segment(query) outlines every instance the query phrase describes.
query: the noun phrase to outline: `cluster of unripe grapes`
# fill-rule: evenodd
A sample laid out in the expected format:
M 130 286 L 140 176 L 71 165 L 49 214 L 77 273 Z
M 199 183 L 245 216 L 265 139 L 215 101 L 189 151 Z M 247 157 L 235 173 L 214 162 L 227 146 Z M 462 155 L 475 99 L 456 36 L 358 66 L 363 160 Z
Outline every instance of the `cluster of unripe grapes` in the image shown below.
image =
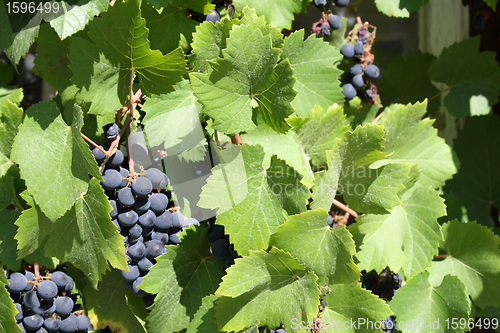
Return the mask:
M 79 306 L 75 306 L 76 296 L 71 294 L 74 284 L 73 279 L 65 273 L 61 271 L 55 271 L 48 276 L 42 277 L 37 277 L 30 271 L 27 270 L 23 272 L 15 272 L 7 271 L 8 284 L 5 286 L 11 297 L 18 312 L 15 317 L 17 323 L 23 332 L 47 333 L 52 332 L 69 333 L 94 331 L 87 316 L 80 314 L 74 314 L 77 310 Z
M 346 43 L 341 47 L 340 52 L 344 57 L 346 59 L 354 59 L 357 63 L 349 69 L 349 71 L 344 74 L 343 79 L 345 83 L 342 87 L 344 96 L 348 100 L 353 99 L 357 94 L 361 98 L 367 101 L 371 101 L 376 100 L 376 88 L 371 82 L 379 77 L 380 71 L 376 65 L 372 64 L 373 58 L 366 49 L 366 45 L 370 38 L 370 33 L 365 26 L 360 26 L 357 33 L 358 37 L 354 44 L 350 43 Z
M 167 251 L 166 244 L 180 244 L 178 234 L 183 228 L 193 224 L 199 225 L 198 220 L 191 218 L 185 219 L 182 213 L 169 210 L 174 206 L 169 197 L 170 193 L 166 190 L 169 180 L 166 174 L 156 167 L 149 168 L 142 174 L 130 175 L 129 170 L 119 165 L 127 161 L 124 157 L 119 157 L 120 164 L 115 163 L 117 151 L 108 161 L 103 171 L 103 180 L 101 184 L 105 191 L 112 209 L 110 216 L 118 231 L 124 238 L 129 271 L 122 271 L 125 286 L 133 291 L 137 296 L 142 297 L 147 307 L 152 304 L 154 297 L 137 287 L 144 281 L 144 277 L 156 262 L 156 258 Z M 106 138 L 114 141 L 118 132 L 118 127 L 115 123 L 104 126 Z M 100 150 L 93 148 L 92 152 L 98 162 L 104 162 L 104 156 Z
M 472 27 L 476 30 L 481 30 L 485 28 L 486 22 L 489 17 L 492 12 L 493 14 L 493 9 L 487 5 L 487 3 L 483 0 L 462 0 L 462 4 L 469 7 L 473 16 L 472 23 Z

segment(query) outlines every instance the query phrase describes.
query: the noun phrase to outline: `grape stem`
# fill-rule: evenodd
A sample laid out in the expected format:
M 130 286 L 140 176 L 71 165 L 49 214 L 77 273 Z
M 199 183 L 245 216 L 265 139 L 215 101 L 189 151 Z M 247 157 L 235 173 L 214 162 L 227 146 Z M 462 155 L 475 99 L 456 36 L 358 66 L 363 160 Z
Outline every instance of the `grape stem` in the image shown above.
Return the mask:
M 239 134 L 234 134 L 236 135 L 232 134 L 234 135 L 230 135 L 231 141 L 233 144 L 242 145 L 243 143 L 241 139 Z
M 451 88 L 449 85 L 447 88 L 439 92 L 433 96 L 429 98 L 428 97 L 428 101 L 430 101 L 438 97 L 444 93 L 450 90 Z
M 340 208 L 351 215 L 356 218 L 359 217 L 359 214 L 344 204 L 335 199 L 333 199 L 333 204 L 338 207 Z
M 450 256 L 449 254 L 443 254 L 439 255 L 435 255 L 434 254 L 433 259 L 439 259 L 446 258 Z
M 39 265 L 36 261 L 34 264 L 34 268 L 35 278 L 38 279 L 40 278 L 40 274 Z
M 82 133 L 81 134 L 82 138 L 97 148 L 107 156 L 108 156 L 109 153 L 103 149 L 92 140 Z
M 128 122 L 127 131 L 127 141 L 126 145 L 128 157 L 129 169 L 129 182 L 135 178 L 134 175 L 135 175 L 134 168 L 134 163 L 131 152 L 131 149 L 128 138 L 130 137 L 131 131 L 131 122 Z M 131 115 L 129 112 L 129 115 L 127 116 L 127 120 L 130 115 Z
M 377 116 L 372 122 L 372 124 L 374 124 L 378 123 L 378 122 L 382 117 L 384 113 L 384 111 L 383 111 L 378 115 Z

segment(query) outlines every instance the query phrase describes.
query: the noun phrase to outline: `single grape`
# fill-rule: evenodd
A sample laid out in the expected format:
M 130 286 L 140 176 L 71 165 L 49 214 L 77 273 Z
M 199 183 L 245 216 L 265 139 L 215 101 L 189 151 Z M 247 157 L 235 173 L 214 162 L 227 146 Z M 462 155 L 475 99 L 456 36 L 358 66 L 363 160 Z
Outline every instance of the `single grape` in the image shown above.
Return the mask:
M 117 219 L 121 226 L 126 227 L 132 227 L 137 221 L 138 223 L 138 214 L 131 208 L 121 208 L 119 212 Z
M 122 207 L 130 207 L 134 205 L 135 203 L 135 197 L 130 187 L 123 187 L 118 193 L 118 201 Z
M 69 293 L 73 290 L 74 287 L 74 283 L 73 279 L 69 276 L 68 277 L 69 281 L 64 288 L 64 292 Z
M 138 277 L 133 283 L 133 290 L 136 295 L 140 297 L 142 297 L 146 296 L 146 292 L 138 288 L 138 285 L 142 283 L 144 280 L 144 278 L 142 277 Z
M 237 257 L 235 257 L 231 255 L 227 257 L 224 262 L 224 270 L 225 270 L 231 266 L 235 263 L 234 260 Z
M 283 329 L 279 329 L 275 331 L 277 332 L 275 333 L 288 333 Z
M 105 134 L 106 139 L 112 141 L 110 140 L 114 140 L 118 135 L 120 131 L 120 130 L 117 124 L 115 123 L 111 123 L 104 126 L 103 125 L 103 130 Z
M 380 73 L 380 72 L 379 68 L 375 65 L 369 65 L 365 68 L 364 73 L 364 75 L 369 79 L 375 79 L 379 77 Z
M 113 169 L 108 169 L 104 172 L 103 177 L 103 181 L 100 182 L 101 186 L 106 190 L 113 190 L 117 189 L 120 185 L 122 180 L 122 178 L 121 174 L 117 171 Z
M 108 160 L 106 164 L 111 167 L 113 168 L 117 168 L 122 164 L 124 160 L 124 156 L 122 152 L 119 150 L 117 150 Z M 121 177 L 120 179 L 120 185 L 121 183 Z
M 349 0 L 336 0 L 334 1 L 336 6 L 340 7 L 344 7 L 348 5 L 349 5 Z
M 362 88 L 364 84 L 364 80 L 362 75 L 360 74 L 358 74 L 353 77 L 351 81 L 353 86 L 356 88 Z
M 382 330 L 386 333 L 391 333 L 393 329 L 394 330 L 396 329 L 396 325 L 395 318 L 394 316 L 390 316 L 383 320 L 383 326 Z
M 211 225 L 207 233 L 207 237 L 210 242 L 213 243 L 217 240 L 223 238 L 225 238 L 224 229 L 224 227 L 225 226 L 213 224 L 215 225 Z
M 157 214 L 162 214 L 163 211 L 167 208 L 169 201 L 168 197 L 165 194 L 161 193 L 153 193 L 149 198 L 150 205 L 150 209 Z
M 28 282 L 26 281 L 28 281 L 25 275 L 20 273 L 15 272 L 10 275 L 8 279 L 8 283 L 9 284 L 5 285 L 6 289 L 10 292 L 16 293 L 24 291 L 27 286 Z
M 358 64 L 354 65 L 354 66 L 350 68 L 349 73 L 354 76 L 355 75 L 362 74 L 363 70 L 360 64 Z
M 27 285 L 24 291 L 29 291 L 33 289 L 34 285 L 34 284 L 29 282 L 29 281 L 33 282 L 35 277 L 35 276 L 32 272 L 28 271 L 25 271 L 25 274 L 24 274 L 27 280 Z
M 171 212 L 167 211 L 164 212 L 164 213 L 156 217 L 155 223 L 154 224 L 154 228 L 159 231 L 167 231 L 172 227 L 174 220 L 174 219 Z
M 37 292 L 38 296 L 42 299 L 52 299 L 57 296 L 58 290 L 58 288 L 56 284 L 52 281 L 48 280 L 44 280 L 38 285 Z
M 328 19 L 329 24 L 332 29 L 335 30 L 339 29 L 341 26 L 341 19 L 339 16 L 335 15 L 331 15 Z
M 157 257 L 166 252 L 166 248 L 164 244 L 161 241 L 157 240 L 152 240 L 147 243 L 146 248 L 146 257 L 153 259 Z
M 364 96 L 366 100 L 373 100 L 373 91 L 369 89 L 366 89 L 364 92 Z
M 215 24 L 215 23 L 220 21 L 221 19 L 219 12 L 215 9 L 211 9 L 209 14 L 206 15 L 205 21 L 207 21 L 211 22 Z
M 66 316 L 73 311 L 74 304 L 73 300 L 69 297 L 65 296 L 60 297 L 56 298 L 55 303 L 56 308 L 55 312 L 60 315 L 62 316 Z
M 147 169 L 145 173 L 145 177 L 149 179 L 153 185 L 153 189 L 158 189 L 160 185 L 161 182 L 164 181 L 164 173 L 160 170 L 156 168 L 149 168 L 151 169 Z
M 171 244 L 175 244 L 176 245 L 181 244 L 181 242 L 178 236 L 178 235 L 180 231 L 178 232 L 177 232 L 173 234 L 169 235 L 169 240 Z
M 173 221 L 172 226 L 175 228 L 179 228 L 183 225 L 184 221 L 184 217 L 181 212 L 176 211 L 172 213 Z
M 159 240 L 160 241 L 165 245 L 168 243 L 169 237 L 168 233 L 164 233 L 156 231 L 154 231 L 151 235 L 151 239 L 155 240 Z
M 121 173 L 122 178 L 128 178 L 129 176 L 129 170 L 128 170 L 125 168 L 120 167 L 119 169 L 120 175 Z M 126 179 L 122 179 L 122 181 L 120 185 L 118 186 L 121 188 L 126 187 L 128 183 L 128 180 Z
M 139 260 L 138 264 L 137 264 L 140 270 L 144 272 L 148 272 L 153 265 L 154 265 L 153 262 L 146 257 L 145 257 L 140 260 Z
M 136 260 L 137 261 L 144 257 L 146 253 L 146 248 L 142 242 L 136 242 L 135 244 L 129 247 L 127 251 L 132 259 Z
M 144 177 L 139 177 L 135 179 L 135 180 L 132 184 L 132 189 L 135 194 L 140 197 L 145 197 L 149 195 L 151 193 L 152 189 L 152 184 L 150 180 L 148 178 Z
M 23 298 L 23 304 L 26 308 L 31 309 L 38 307 L 41 305 L 41 302 L 38 296 L 36 291 L 27 291 Z
M 129 272 L 123 271 L 121 271 L 122 276 L 125 281 L 132 282 L 140 276 L 140 272 L 138 266 L 136 265 L 127 265 Z
M 110 212 L 110 216 L 112 219 L 116 219 L 118 215 L 118 211 L 116 201 L 114 200 L 108 200 L 112 208 L 112 211 Z
M 165 174 L 163 174 L 164 179 L 160 183 L 158 189 L 166 189 L 167 185 L 168 187 L 169 181 L 168 176 Z
M 215 241 L 212 245 L 212 252 L 215 258 L 216 258 L 221 261 L 225 261 L 230 255 L 229 246 L 229 242 L 227 239 L 223 238 Z
M 147 212 L 139 216 L 138 220 L 139 226 L 140 224 L 143 229 L 148 229 L 153 228 L 154 225 L 157 218 L 153 211 L 149 210 Z
M 20 328 L 22 333 L 25 333 L 26 331 L 26 329 L 24 327 L 23 322 L 20 322 L 17 324 L 19 328 Z
M 91 325 L 89 319 L 86 315 L 79 315 L 77 316 L 78 324 L 78 331 L 84 331 L 88 329 Z
M 78 328 L 78 320 L 75 314 L 70 314 L 67 318 L 61 321 L 59 331 L 62 333 L 71 333 L 75 332 Z
M 333 217 L 329 214 L 328 214 L 327 219 L 327 223 L 330 227 L 333 223 Z
M 43 325 L 44 321 L 43 317 L 42 316 L 38 314 L 33 314 L 35 315 L 28 316 L 23 318 L 23 323 L 24 327 L 28 330 L 38 330 Z
M 318 6 L 323 6 L 327 4 L 327 1 L 325 0 L 314 0 L 315 5 Z
M 15 307 L 18 312 L 15 316 L 16 321 L 19 322 L 23 319 L 23 309 L 20 303 L 14 303 Z
M 340 53 L 346 58 L 352 58 L 354 55 L 354 47 L 352 44 L 348 43 L 341 46 Z
M 199 226 L 200 226 L 200 222 L 197 220 L 193 218 L 188 218 L 183 221 L 181 226 L 182 228 L 186 228 L 190 226 L 192 224 Z
M 90 149 L 92 154 L 97 162 L 100 163 L 105 160 L 106 155 L 98 148 L 92 145 L 90 145 L 89 148 Z M 106 151 L 108 149 L 101 143 L 98 142 L 96 143 L 102 150 Z
M 51 299 L 47 300 L 43 300 L 40 305 L 41 306 L 30 309 L 36 314 L 40 314 L 41 315 L 47 313 L 53 313 L 55 310 L 55 305 L 53 300 Z
M 137 222 L 135 225 L 130 228 L 128 235 L 128 239 L 135 239 L 139 238 L 142 234 L 143 233 L 143 229 Z
M 364 46 L 363 42 L 359 41 L 357 41 L 354 45 L 354 50 L 355 54 L 359 54 L 357 55 L 363 54 L 364 50 Z
M 342 86 L 343 93 L 346 99 L 348 100 L 353 99 L 356 95 L 357 94 L 356 90 L 352 84 L 348 83 Z
M 142 214 L 143 213 L 147 212 L 150 208 L 150 202 L 148 198 L 146 197 L 137 197 L 135 200 L 134 208 L 137 212 Z
M 48 331 L 53 332 L 57 332 L 59 329 L 61 320 L 55 318 L 49 317 L 44 320 L 44 322 L 43 327 L 47 329 Z

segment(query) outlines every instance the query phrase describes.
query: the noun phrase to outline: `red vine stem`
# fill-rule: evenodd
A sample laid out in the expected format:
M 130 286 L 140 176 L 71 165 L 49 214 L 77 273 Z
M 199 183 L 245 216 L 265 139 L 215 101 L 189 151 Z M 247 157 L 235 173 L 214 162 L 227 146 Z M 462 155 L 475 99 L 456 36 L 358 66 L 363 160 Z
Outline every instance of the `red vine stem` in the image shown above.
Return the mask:
M 34 268 L 35 278 L 38 279 L 39 279 L 40 275 L 39 265 L 36 261 L 34 264 Z
M 126 143 L 127 152 L 129 160 L 128 162 L 129 164 L 129 179 L 133 179 L 134 177 L 134 163 L 131 152 L 131 149 L 128 138 L 130 138 L 131 130 L 131 122 L 128 122 L 127 131 L 127 145 Z
M 433 259 L 439 259 L 446 258 L 450 256 L 449 254 L 443 254 L 439 255 L 435 255 L 434 254 Z
M 338 207 L 340 208 L 351 215 L 356 218 L 359 217 L 359 214 L 344 204 L 335 199 L 333 199 L 333 204 Z
M 243 143 L 241 139 L 239 134 L 234 134 L 236 135 L 230 135 L 231 141 L 233 144 L 242 145 L 243 145 Z

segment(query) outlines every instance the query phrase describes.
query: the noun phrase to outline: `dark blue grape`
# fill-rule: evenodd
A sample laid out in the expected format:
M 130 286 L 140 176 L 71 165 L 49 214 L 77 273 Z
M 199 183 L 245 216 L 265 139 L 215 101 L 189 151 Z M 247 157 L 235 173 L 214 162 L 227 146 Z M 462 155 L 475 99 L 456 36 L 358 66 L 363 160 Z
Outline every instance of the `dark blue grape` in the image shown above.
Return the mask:
M 364 46 L 363 42 L 359 41 L 357 41 L 354 45 L 354 50 L 355 54 L 361 55 L 362 53 L 363 55 L 364 50 Z
M 211 22 L 215 24 L 215 23 L 220 21 L 221 19 L 219 12 L 215 9 L 211 9 L 209 14 L 206 15 L 205 21 L 207 21 Z
M 148 198 L 146 197 L 137 197 L 135 200 L 134 208 L 137 212 L 142 214 L 143 213 L 147 212 L 150 208 L 150 202 Z
M 359 75 L 355 75 L 352 79 L 352 85 L 356 88 L 362 88 L 364 84 L 364 80 L 362 75 L 358 74 Z
M 328 225 L 331 226 L 332 226 L 333 222 L 333 218 L 330 214 L 327 216 L 327 220 L 326 220 Z
M 56 318 L 48 317 L 50 318 L 46 318 L 44 321 L 43 327 L 47 329 L 47 330 L 51 332 L 55 332 L 59 330 L 61 320 Z
M 157 214 L 162 214 L 163 211 L 167 208 L 169 201 L 168 197 L 165 194 L 161 193 L 154 193 L 149 197 L 150 209 Z
M 139 177 L 135 179 L 135 180 L 132 184 L 132 189 L 135 194 L 140 197 L 145 197 L 149 195 L 151 193 L 152 189 L 152 184 L 150 180 L 148 178 L 144 177 Z
M 154 212 L 150 210 L 148 210 L 148 211 L 140 216 L 139 215 L 138 222 L 140 226 L 144 229 L 152 229 L 155 224 L 155 222 L 157 218 Z
M 164 212 L 164 213 L 156 217 L 155 223 L 154 224 L 154 228 L 159 231 L 167 231 L 172 227 L 174 220 L 174 219 L 171 212 L 167 211 Z
M 115 200 L 108 200 L 112 208 L 112 211 L 110 212 L 110 216 L 112 219 L 116 219 L 118 215 L 118 211 L 117 207 L 116 202 Z
M 23 304 L 26 308 L 30 309 L 38 307 L 42 304 L 41 303 L 36 291 L 29 291 L 24 295 L 23 300 Z
M 395 318 L 394 316 L 390 316 L 383 320 L 383 326 L 382 330 L 386 333 L 391 333 L 393 329 L 394 330 L 395 330 L 397 326 L 396 325 Z
M 77 316 L 78 324 L 78 329 L 79 331 L 83 331 L 87 330 L 90 326 L 91 325 L 89 319 L 86 315 L 79 315 Z
M 138 222 L 138 214 L 131 208 L 122 208 L 124 209 L 120 209 L 117 219 L 121 226 L 126 227 L 131 227 L 136 223 Z
M 177 232 L 173 234 L 169 235 L 169 239 L 170 243 L 176 245 L 181 244 L 181 242 L 178 235 L 180 231 L 178 232 Z
M 73 314 L 70 314 L 67 318 L 61 321 L 59 331 L 62 333 L 71 333 L 75 332 L 78 328 L 78 321 L 77 317 Z
M 122 276 L 125 281 L 132 282 L 140 276 L 140 272 L 138 266 L 136 265 L 128 265 L 129 272 L 123 271 L 121 271 Z
M 103 130 L 105 134 L 106 139 L 111 141 L 115 139 L 118 135 L 120 131 L 120 130 L 117 124 L 115 123 L 111 123 L 104 126 L 103 125 Z
M 15 316 L 16 321 L 19 322 L 23 319 L 23 309 L 20 303 L 14 303 L 15 307 L 18 312 Z
M 237 257 L 238 257 L 238 253 L 237 252 L 234 248 L 234 244 L 230 244 L 229 249 L 230 252 L 232 256 Z
M 354 76 L 355 75 L 362 74 L 363 70 L 360 64 L 358 64 L 354 65 L 354 66 L 350 68 L 349 73 Z
M 364 92 L 364 96 L 366 100 L 373 100 L 373 91 L 369 89 L 366 89 Z
M 199 226 L 200 226 L 200 222 L 197 220 L 193 218 L 189 218 L 184 220 L 181 226 L 184 228 L 186 228 L 190 226 L 192 224 Z
M 124 168 L 120 167 L 119 169 L 120 175 L 121 173 L 122 178 L 128 178 L 129 176 L 129 170 L 128 170 Z M 122 181 L 120 185 L 118 186 L 121 188 L 126 187 L 128 183 L 128 180 L 126 179 L 122 179 Z
M 212 252 L 215 258 L 216 258 L 221 261 L 225 261 L 230 255 L 229 246 L 229 242 L 227 239 L 223 238 L 215 241 L 212 245 Z
M 134 205 L 135 203 L 135 197 L 130 187 L 123 187 L 118 193 L 118 201 L 122 207 L 130 207 Z
M 120 173 L 117 171 L 113 169 L 108 169 L 104 172 L 103 177 L 103 181 L 100 182 L 101 186 L 106 190 L 113 190 L 117 189 L 120 185 L 122 181 L 122 177 Z
M 122 152 L 119 150 L 117 150 L 108 160 L 106 164 L 111 167 L 113 168 L 117 168 L 122 164 L 124 160 L 124 156 Z M 120 180 L 120 185 L 121 183 L 121 178 Z
M 169 237 L 168 233 L 164 233 L 156 231 L 155 231 L 151 234 L 151 238 L 154 240 L 158 240 L 162 242 L 165 246 L 168 243 Z
M 215 225 L 211 225 L 207 233 L 207 237 L 210 242 L 213 243 L 217 240 L 223 238 L 225 238 L 224 229 L 224 227 L 225 226 L 213 224 Z
M 88 146 L 91 150 L 91 152 L 97 162 L 100 163 L 105 160 L 106 155 L 98 148 L 92 145 Z M 106 151 L 107 149 L 103 144 L 98 142 L 97 145 L 102 149 Z
M 64 292 L 68 293 L 72 292 L 72 291 L 74 287 L 74 283 L 73 279 L 69 276 L 68 277 L 69 281 L 66 285 L 64 289 Z
M 224 270 L 225 270 L 231 266 L 235 263 L 234 260 L 237 257 L 235 257 L 231 255 L 227 257 L 224 262 Z
M 19 328 L 20 328 L 22 333 L 25 333 L 26 331 L 22 322 L 21 322 L 17 324 Z
M 33 289 L 34 285 L 33 283 L 30 283 L 30 281 L 33 282 L 35 277 L 35 276 L 32 272 L 28 271 L 25 271 L 25 274 L 24 274 L 28 282 L 26 288 L 25 287 L 24 291 L 29 291 Z
M 342 45 L 341 50 L 340 48 L 340 53 L 346 58 L 352 58 L 354 55 L 354 48 L 352 44 L 347 43 L 347 44 Z
M 144 278 L 142 277 L 138 277 L 133 283 L 133 290 L 134 292 L 137 296 L 142 297 L 146 296 L 147 293 L 144 291 L 138 288 L 138 285 L 142 283 L 144 280 Z
M 184 217 L 181 212 L 176 211 L 172 213 L 173 220 L 172 225 L 175 228 L 179 228 L 183 225 L 184 221 Z
M 17 293 L 24 291 L 27 286 L 28 282 L 26 281 L 28 281 L 25 275 L 20 273 L 15 272 L 10 275 L 8 279 L 8 283 L 9 284 L 5 285 L 6 289 L 10 292 Z
M 166 252 L 166 248 L 164 244 L 161 241 L 157 240 L 152 240 L 147 243 L 146 248 L 146 257 L 153 259 L 157 257 Z
M 55 301 L 55 305 L 56 307 L 55 312 L 63 317 L 69 315 L 73 310 L 74 304 L 73 300 L 69 297 L 65 296 L 61 296 L 63 297 L 58 297 Z
M 318 6 L 323 6 L 327 4 L 327 1 L 325 0 L 314 0 L 315 5 Z
M 379 68 L 375 65 L 369 65 L 365 68 L 364 73 L 364 75 L 369 79 L 375 79 L 379 77 L 380 73 L 380 72 Z
M 138 264 L 137 264 L 140 270 L 144 272 L 148 272 L 153 265 L 154 265 L 153 262 L 146 257 L 145 257 L 140 260 L 139 260 Z
M 129 229 L 128 239 L 135 239 L 139 238 L 142 234 L 143 232 L 143 228 L 137 223 Z
M 135 244 L 129 247 L 127 251 L 132 259 L 136 260 L 137 261 L 144 257 L 146 253 L 146 248 L 142 242 L 136 242 Z
M 52 299 L 56 297 L 58 292 L 58 288 L 56 284 L 52 281 L 48 280 L 44 280 L 38 285 L 37 292 L 38 296 L 42 299 Z
M 23 324 L 26 330 L 38 330 L 43 325 L 44 321 L 43 317 L 42 316 L 38 314 L 33 314 L 35 315 L 28 316 L 23 318 Z
M 349 0 L 336 0 L 334 1 L 336 6 L 340 7 L 344 7 L 348 5 L 349 5 Z
M 328 20 L 330 27 L 334 30 L 336 30 L 340 28 L 341 26 L 341 19 L 339 16 L 335 15 L 331 15 Z
M 162 182 L 164 182 L 164 173 L 160 170 L 156 168 L 149 168 L 151 169 L 147 169 L 145 173 L 145 177 L 149 179 L 153 185 L 153 189 L 159 189 Z
M 356 95 L 357 94 L 356 90 L 352 84 L 348 83 L 342 86 L 343 92 L 344 95 L 347 100 L 353 99 Z
M 31 309 L 35 314 L 39 314 L 41 315 L 47 313 L 53 313 L 55 310 L 55 305 L 53 300 L 51 299 L 47 300 L 42 301 L 40 306 Z

